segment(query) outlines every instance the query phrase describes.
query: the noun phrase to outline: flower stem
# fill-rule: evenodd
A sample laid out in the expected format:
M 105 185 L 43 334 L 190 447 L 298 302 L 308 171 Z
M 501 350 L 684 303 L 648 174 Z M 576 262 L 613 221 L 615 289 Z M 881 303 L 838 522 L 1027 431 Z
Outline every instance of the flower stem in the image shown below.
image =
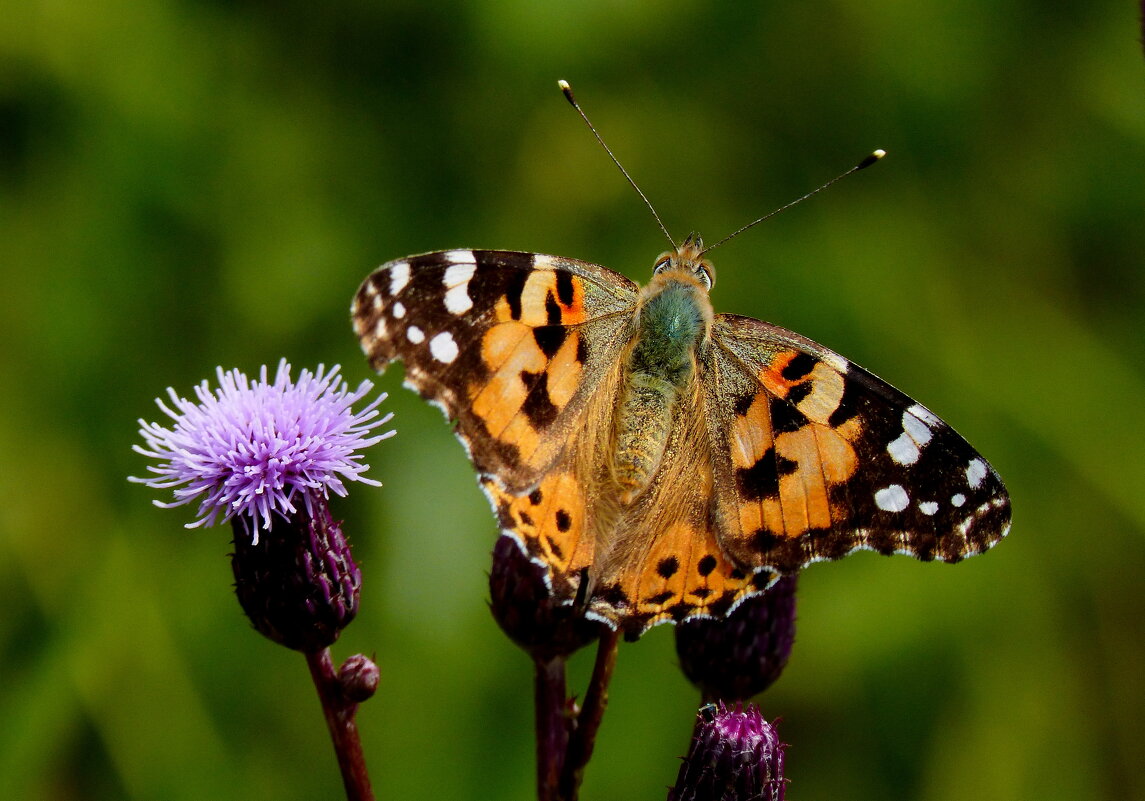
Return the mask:
M 328 647 L 317 652 L 305 653 L 310 672 L 320 699 L 341 772 L 348 801 L 374 801 L 374 796 L 370 783 L 357 728 L 354 719 L 358 704 L 346 700 L 343 695 L 340 682 L 335 672 Z
M 570 738 L 561 775 L 559 798 L 563 801 L 576 801 L 585 768 L 592 755 L 596 737 L 608 700 L 607 690 L 615 664 L 620 635 L 619 631 L 605 627 L 599 639 L 595 663 L 583 706 L 577 718 L 576 726 Z
M 566 660 L 562 655 L 548 659 L 535 658 L 535 715 L 538 801 L 557 801 L 558 784 L 569 738 L 569 719 L 566 713 Z

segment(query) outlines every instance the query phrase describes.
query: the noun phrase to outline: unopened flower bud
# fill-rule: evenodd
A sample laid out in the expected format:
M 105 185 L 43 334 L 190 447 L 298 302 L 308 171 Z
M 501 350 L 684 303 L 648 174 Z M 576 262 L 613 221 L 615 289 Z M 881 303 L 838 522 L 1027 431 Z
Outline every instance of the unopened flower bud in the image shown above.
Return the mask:
M 375 694 L 380 678 L 380 672 L 375 662 L 363 654 L 355 654 L 348 658 L 339 669 L 338 676 L 341 685 L 344 698 L 349 701 L 356 703 L 360 703 L 370 698 Z
M 603 624 L 585 618 L 581 610 L 572 605 L 556 603 L 545 581 L 545 569 L 526 555 L 513 537 L 503 534 L 495 544 L 490 578 L 491 610 L 495 619 L 505 633 L 518 645 L 540 660 L 569 655 L 598 637 Z
M 676 626 L 676 647 L 682 669 L 689 680 L 699 687 L 705 699 L 730 702 L 747 699 L 763 691 L 779 677 L 789 658 L 795 636 L 795 576 L 786 576 L 764 593 L 747 599 L 724 618 L 686 620 Z

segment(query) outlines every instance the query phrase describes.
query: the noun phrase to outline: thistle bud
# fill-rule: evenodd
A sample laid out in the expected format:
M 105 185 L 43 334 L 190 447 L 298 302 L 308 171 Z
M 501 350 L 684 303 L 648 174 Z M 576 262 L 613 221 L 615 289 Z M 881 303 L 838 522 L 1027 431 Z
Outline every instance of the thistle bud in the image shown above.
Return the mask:
M 495 545 L 490 576 L 491 611 L 496 621 L 509 638 L 537 659 L 543 660 L 570 654 L 597 638 L 602 624 L 585 618 L 580 610 L 573 605 L 556 603 L 545 580 L 545 568 L 528 557 L 513 537 L 503 534 Z
M 338 670 L 338 678 L 342 687 L 342 692 L 345 699 L 354 703 L 361 703 L 374 695 L 380 680 L 380 672 L 375 662 L 362 654 L 355 654 L 347 659 Z
M 676 648 L 683 672 L 701 691 L 705 700 L 720 699 L 729 702 L 747 699 L 761 692 L 777 680 L 789 658 L 795 636 L 795 598 L 796 576 L 789 576 L 781 579 L 766 592 L 745 600 L 724 618 L 687 620 L 676 626 Z

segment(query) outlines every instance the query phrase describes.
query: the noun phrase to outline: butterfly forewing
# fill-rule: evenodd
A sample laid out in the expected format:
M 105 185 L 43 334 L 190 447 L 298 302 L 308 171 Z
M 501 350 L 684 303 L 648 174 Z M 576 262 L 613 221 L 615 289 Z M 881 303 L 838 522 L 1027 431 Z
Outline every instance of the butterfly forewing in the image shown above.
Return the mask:
M 479 471 L 497 477 L 504 485 L 520 490 L 534 483 L 558 456 L 601 371 L 615 362 L 618 339 L 629 321 L 636 296 L 635 285 L 619 275 L 590 264 L 536 254 L 501 251 L 457 250 L 431 253 L 387 263 L 374 272 L 359 289 L 352 310 L 355 328 L 372 365 L 381 372 L 393 360 L 404 361 L 407 383 L 457 421 L 457 431 Z
M 704 381 L 712 439 L 726 443 L 713 451 L 721 545 L 741 564 L 792 572 L 814 561 L 839 558 L 860 548 L 953 562 L 988 549 L 1009 531 L 1009 499 L 996 472 L 960 435 L 925 408 L 870 373 L 802 336 L 751 318 L 719 314 L 713 329 L 712 375 Z

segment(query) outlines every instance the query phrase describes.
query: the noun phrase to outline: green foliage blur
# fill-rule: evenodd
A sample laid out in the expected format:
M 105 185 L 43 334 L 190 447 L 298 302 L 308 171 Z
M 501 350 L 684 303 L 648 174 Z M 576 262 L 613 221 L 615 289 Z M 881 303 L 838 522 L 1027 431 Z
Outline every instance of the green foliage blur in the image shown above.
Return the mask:
M 717 250 L 716 309 L 764 318 L 809 335 L 883 376 L 951 422 L 1000 470 L 1014 498 L 1014 530 L 993 552 L 954 567 L 864 554 L 809 570 L 800 583 L 798 640 L 785 676 L 758 700 L 787 742 L 791 799 L 1145 799 L 1145 338 L 1145 68 L 1136 3 L 997 0 L 772 3 L 668 2 L 175 2 L 57 3 L 9 0 L 0 25 L 0 780 L 3 799 L 337 799 L 339 774 L 303 660 L 254 634 L 232 596 L 229 528 L 184 531 L 193 511 L 153 508 L 156 493 L 124 480 L 145 470 L 135 420 L 159 418 L 153 399 L 171 385 L 185 396 L 218 365 L 252 371 L 285 355 L 297 367 L 341 363 L 352 384 L 370 376 L 347 321 L 357 285 L 377 263 L 411 253 L 462 246 L 534 250 L 600 262 L 642 281 L 667 242 L 556 89 L 564 77 L 678 239 L 696 229 L 711 241 L 828 179 L 881 146 L 885 161 Z M 488 616 L 486 575 L 496 527 L 463 454 L 438 413 L 402 389 L 398 368 L 379 380 L 399 434 L 367 454 L 383 489 L 359 487 L 337 504 L 365 574 L 361 614 L 334 649 L 337 662 L 358 651 L 377 655 L 383 686 L 358 717 L 380 799 L 529 799 L 533 795 L 531 667 Z M 586 799 L 662 799 L 685 751 L 698 696 L 676 668 L 671 629 L 662 627 L 621 650 L 611 701 L 582 795 Z M 574 660 L 573 686 L 583 687 L 592 654 Z

